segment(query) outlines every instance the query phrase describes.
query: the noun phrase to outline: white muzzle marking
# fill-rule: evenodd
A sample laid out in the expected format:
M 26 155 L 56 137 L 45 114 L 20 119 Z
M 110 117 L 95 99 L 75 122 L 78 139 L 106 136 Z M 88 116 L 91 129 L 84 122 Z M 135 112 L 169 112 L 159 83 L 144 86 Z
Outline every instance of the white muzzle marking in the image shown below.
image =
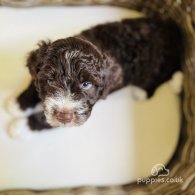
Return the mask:
M 79 114 L 84 111 L 83 104 L 82 106 L 82 101 L 76 100 L 75 100 L 72 98 L 74 94 L 69 93 L 71 92 L 65 93 L 62 91 L 60 91 L 56 93 L 52 96 L 48 97 L 47 96 L 43 104 L 44 106 L 44 110 L 47 122 L 51 125 L 54 126 L 71 126 L 76 125 L 74 118 L 72 122 L 65 124 L 63 124 L 57 120 L 54 114 L 54 110 L 58 112 L 68 111 L 72 112 L 76 112 Z

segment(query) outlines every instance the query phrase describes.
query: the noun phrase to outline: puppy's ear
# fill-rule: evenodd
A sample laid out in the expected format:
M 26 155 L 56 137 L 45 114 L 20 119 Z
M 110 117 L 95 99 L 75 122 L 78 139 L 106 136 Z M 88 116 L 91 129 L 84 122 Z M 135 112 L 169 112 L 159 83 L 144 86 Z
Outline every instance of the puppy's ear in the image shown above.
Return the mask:
M 36 76 L 37 74 L 40 70 L 43 64 L 44 57 L 46 52 L 47 52 L 48 47 L 51 43 L 50 41 L 44 42 L 46 41 L 41 41 L 38 45 L 38 49 L 35 50 L 31 52 L 30 53 L 27 60 L 27 66 L 29 69 L 30 73 L 34 80 L 35 78 L 36 80 Z
M 101 98 L 103 99 L 107 99 L 105 98 L 112 92 L 121 87 L 123 82 L 122 71 L 121 67 L 116 62 L 114 59 L 112 59 L 106 55 L 104 53 L 103 60 L 103 66 L 101 76 L 102 74 L 103 86 L 102 94 Z

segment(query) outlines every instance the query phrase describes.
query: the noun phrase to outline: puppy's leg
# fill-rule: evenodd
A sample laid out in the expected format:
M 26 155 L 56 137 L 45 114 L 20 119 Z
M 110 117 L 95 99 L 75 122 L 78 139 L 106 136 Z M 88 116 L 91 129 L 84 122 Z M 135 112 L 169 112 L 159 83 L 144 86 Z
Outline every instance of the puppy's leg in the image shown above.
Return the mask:
M 21 116 L 28 115 L 32 113 L 32 109 L 35 109 L 35 108 L 40 101 L 39 97 L 38 96 L 37 92 L 34 85 L 32 81 L 31 82 L 28 88 L 23 92 L 16 98 L 13 98 L 9 100 L 6 106 L 9 113 L 16 116 Z M 36 110 L 39 110 L 38 106 L 36 109 Z
M 169 83 L 171 87 L 171 88 L 175 94 L 179 94 L 182 90 L 183 84 L 183 73 L 180 71 L 176 72 L 175 72 L 172 77 L 170 81 L 169 82 Z
M 43 112 L 37 112 L 39 113 L 35 113 L 29 116 L 28 116 L 27 120 L 29 128 L 33 131 L 40 131 L 46 129 L 48 129 L 53 128 L 47 123 L 46 118 Z
M 182 90 L 183 82 L 183 73 L 180 71 L 176 71 L 172 76 L 172 77 L 166 79 L 159 78 L 159 82 L 158 79 L 155 83 L 155 81 L 147 83 L 143 83 L 143 85 L 137 86 L 136 85 L 132 86 L 132 97 L 136 100 L 146 100 L 144 99 L 152 97 L 156 90 L 159 86 L 166 82 L 168 82 L 171 87 L 171 88 L 175 94 L 179 94 Z
M 8 128 L 8 135 L 9 133 L 10 137 L 17 138 L 27 139 L 30 137 L 31 137 L 33 131 L 39 131 L 52 128 L 46 121 L 46 120 L 45 116 L 43 112 L 37 112 L 39 113 L 35 113 L 27 117 L 19 118 L 13 121 L 12 122 Z
M 134 100 L 142 101 L 146 99 L 147 99 L 148 95 L 147 91 L 140 87 L 136 86 L 131 86 L 131 95 Z
M 12 121 L 11 122 L 8 127 L 8 131 L 7 129 L 8 134 L 10 137 L 24 140 L 28 140 L 32 136 L 32 132 L 29 128 L 28 123 L 28 121 L 26 117 L 22 118 L 18 118 Z

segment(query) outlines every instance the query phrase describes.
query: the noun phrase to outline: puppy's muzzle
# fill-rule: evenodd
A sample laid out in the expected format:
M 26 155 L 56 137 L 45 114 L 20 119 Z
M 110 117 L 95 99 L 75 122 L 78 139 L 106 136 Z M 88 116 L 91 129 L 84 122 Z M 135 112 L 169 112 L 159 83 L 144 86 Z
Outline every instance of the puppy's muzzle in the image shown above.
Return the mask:
M 56 114 L 56 118 L 59 122 L 64 124 L 71 123 L 74 117 L 74 114 L 71 112 L 56 112 L 55 116 Z

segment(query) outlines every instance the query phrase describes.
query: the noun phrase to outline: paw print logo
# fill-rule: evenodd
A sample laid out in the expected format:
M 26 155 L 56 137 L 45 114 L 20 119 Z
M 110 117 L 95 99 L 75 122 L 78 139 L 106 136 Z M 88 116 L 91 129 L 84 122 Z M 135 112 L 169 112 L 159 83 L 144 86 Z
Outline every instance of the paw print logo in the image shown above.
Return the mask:
M 166 170 L 165 165 L 161 164 L 157 164 L 154 166 L 153 167 L 151 171 L 151 175 L 153 176 L 157 176 L 158 174 L 158 177 L 167 176 L 169 175 L 169 169 L 167 169 Z

